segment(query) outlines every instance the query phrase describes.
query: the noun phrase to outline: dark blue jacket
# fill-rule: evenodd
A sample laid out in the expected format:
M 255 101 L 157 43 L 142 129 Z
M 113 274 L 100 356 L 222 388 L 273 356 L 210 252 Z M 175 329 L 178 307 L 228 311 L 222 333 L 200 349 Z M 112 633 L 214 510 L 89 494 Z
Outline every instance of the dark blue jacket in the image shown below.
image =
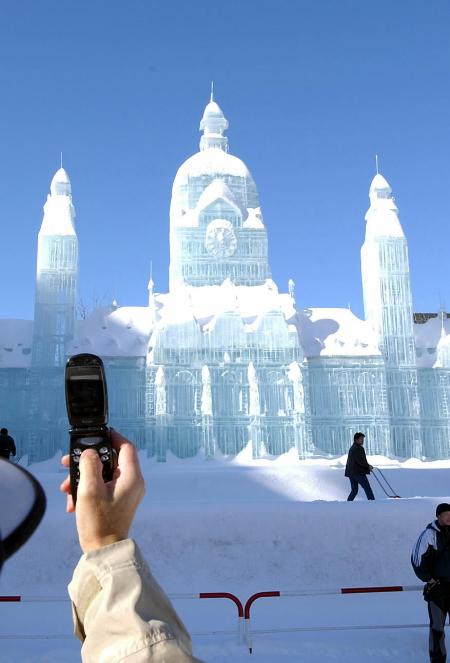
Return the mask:
M 359 444 L 355 442 L 349 450 L 348 455 L 345 472 L 345 477 L 350 477 L 354 475 L 365 475 L 370 473 L 370 467 L 367 461 L 365 451 L 362 444 Z

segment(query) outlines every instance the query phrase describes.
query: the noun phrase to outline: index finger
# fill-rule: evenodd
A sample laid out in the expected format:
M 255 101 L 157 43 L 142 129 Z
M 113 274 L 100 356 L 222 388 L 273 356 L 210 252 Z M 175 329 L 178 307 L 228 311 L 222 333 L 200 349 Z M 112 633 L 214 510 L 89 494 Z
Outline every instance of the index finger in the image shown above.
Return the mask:
M 142 475 L 136 448 L 134 444 L 115 430 L 111 430 L 111 439 L 113 447 L 118 452 L 118 466 L 122 476 L 126 476 L 132 480 L 138 479 L 142 479 Z
M 126 438 L 120 433 L 111 427 L 111 441 L 114 449 L 118 454 L 124 444 L 130 444 L 134 446 L 132 442 Z

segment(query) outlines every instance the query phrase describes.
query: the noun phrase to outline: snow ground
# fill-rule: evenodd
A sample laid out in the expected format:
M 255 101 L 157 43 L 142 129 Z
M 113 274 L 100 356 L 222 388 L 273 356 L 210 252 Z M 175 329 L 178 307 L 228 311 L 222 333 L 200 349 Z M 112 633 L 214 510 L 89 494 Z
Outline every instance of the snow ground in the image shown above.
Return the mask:
M 346 503 L 349 486 L 343 475 L 345 458 L 316 457 L 300 462 L 291 452 L 276 459 L 251 460 L 247 449 L 234 459 L 207 460 L 202 457 L 182 461 L 172 457 L 162 465 L 140 453 L 148 490 L 136 519 L 133 531 L 154 573 L 169 594 L 224 591 L 235 593 L 244 603 L 253 592 L 274 590 L 311 592 L 353 586 L 396 585 L 419 585 L 409 565 L 410 550 L 420 530 L 432 519 L 437 502 L 449 500 L 450 461 L 421 462 L 413 459 L 403 462 L 372 456 L 368 460 L 382 469 L 391 484 L 404 500 L 387 499 L 371 477 L 376 502 L 367 502 L 364 495 L 353 503 Z M 253 603 L 252 614 L 253 660 L 274 663 L 280 661 L 340 661 L 348 663 L 393 661 L 412 663 L 427 660 L 426 608 L 419 591 L 396 593 L 265 598 Z M 73 637 L 66 586 L 80 553 L 72 517 L 64 513 L 64 499 L 57 488 L 64 475 L 57 458 L 30 467 L 45 487 L 49 504 L 43 523 L 27 545 L 5 565 L 0 581 L 0 594 L 19 594 L 28 599 L 39 597 L 46 601 L 0 604 L 0 663 L 28 662 L 32 663 L 79 662 L 79 642 Z M 174 599 L 174 603 L 192 634 L 195 652 L 203 661 L 221 663 L 249 660 L 248 648 L 237 639 L 237 613 L 233 603 L 223 600 Z

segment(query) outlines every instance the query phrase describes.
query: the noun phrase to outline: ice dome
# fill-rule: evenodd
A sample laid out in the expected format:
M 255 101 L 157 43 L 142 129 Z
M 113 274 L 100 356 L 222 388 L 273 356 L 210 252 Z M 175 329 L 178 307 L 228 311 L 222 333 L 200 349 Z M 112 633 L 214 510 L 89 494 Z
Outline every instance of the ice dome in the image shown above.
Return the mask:
M 188 179 L 192 177 L 199 177 L 204 174 L 210 176 L 213 174 L 217 177 L 223 175 L 231 175 L 236 177 L 251 178 L 250 172 L 242 160 L 222 150 L 214 148 L 211 148 L 206 150 L 198 152 L 190 157 L 182 164 L 177 173 L 174 182 L 174 188 L 187 184 Z
M 71 195 L 71 185 L 70 180 L 67 173 L 64 168 L 61 167 L 55 174 L 51 182 L 50 190 L 52 196 L 66 195 Z

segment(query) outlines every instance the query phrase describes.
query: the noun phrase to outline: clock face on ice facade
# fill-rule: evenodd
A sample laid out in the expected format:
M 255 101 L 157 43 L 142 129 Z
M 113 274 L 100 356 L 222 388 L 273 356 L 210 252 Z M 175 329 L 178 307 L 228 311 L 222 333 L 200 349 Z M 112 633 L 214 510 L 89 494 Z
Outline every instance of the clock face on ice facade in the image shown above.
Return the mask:
M 237 247 L 237 240 L 231 222 L 223 219 L 215 219 L 209 223 L 206 230 L 205 241 L 205 247 L 207 251 L 211 256 L 219 258 L 225 258 L 233 255 Z

